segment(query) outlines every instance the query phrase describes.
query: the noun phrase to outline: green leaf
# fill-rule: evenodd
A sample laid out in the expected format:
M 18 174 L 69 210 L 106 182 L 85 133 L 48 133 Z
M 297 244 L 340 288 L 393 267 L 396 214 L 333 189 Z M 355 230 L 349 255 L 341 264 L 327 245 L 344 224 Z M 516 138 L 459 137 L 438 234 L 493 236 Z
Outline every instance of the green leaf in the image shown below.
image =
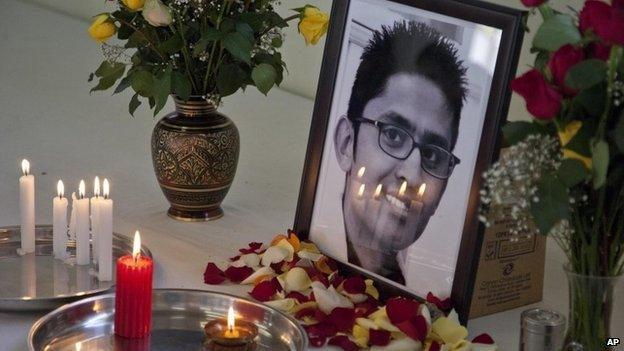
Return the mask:
M 539 70 L 543 70 L 546 66 L 549 60 L 550 55 L 547 51 L 539 50 L 534 62 L 534 67 Z
M 134 33 L 134 29 L 122 23 L 121 24 L 118 30 L 117 35 L 118 39 L 122 40 L 126 40 L 127 39 Z
M 113 93 L 113 94 L 117 94 L 123 91 L 127 88 L 131 86 L 131 77 L 130 72 L 127 76 L 122 79 L 115 89 Z
M 582 126 L 579 131 L 574 136 L 565 146 L 565 148 L 575 152 L 583 156 L 590 157 L 591 153 L 591 139 L 595 134 L 595 124 L 590 120 L 584 120 Z
M 277 74 L 276 70 L 272 65 L 265 63 L 261 63 L 252 70 L 251 76 L 257 88 L 265 95 L 266 95 L 276 82 Z
M 208 45 L 212 42 L 219 40 L 221 37 L 221 33 L 214 28 L 210 27 L 203 32 L 201 37 L 199 41 L 195 45 L 193 49 L 193 56 L 199 56 L 205 52 Z
M 144 35 L 139 32 L 135 32 L 130 35 L 125 45 L 125 48 L 137 48 L 146 44 L 147 42 Z
M 240 67 L 236 64 L 228 64 L 220 67 L 217 77 L 217 82 L 216 82 L 219 93 L 222 97 L 228 96 L 236 92 L 244 83 L 247 73 Z
M 535 134 L 548 135 L 548 127 L 535 122 L 518 121 L 516 122 L 509 122 L 501 128 L 503 132 L 505 138 L 510 145 L 513 145 L 524 140 L 527 136 Z
M 531 213 L 536 225 L 542 234 L 547 235 L 554 226 L 562 220 L 569 218 L 569 200 L 566 186 L 553 175 L 544 175 L 537 185 L 537 190 L 536 194 L 538 201 L 536 202 L 531 200 Z
M 599 140 L 592 143 L 592 156 L 593 178 L 593 183 L 594 189 L 599 189 L 604 186 L 606 182 L 608 169 L 609 165 L 609 146 L 607 142 L 603 140 Z
M 241 34 L 237 32 L 228 34 L 224 39 L 223 42 L 225 49 L 232 54 L 236 58 L 240 60 L 249 64 L 251 60 L 251 52 L 253 45 L 251 41 L 250 41 Z
M 624 109 L 621 114 L 618 122 L 615 128 L 614 132 L 614 136 L 615 142 L 618 148 L 621 153 L 624 153 Z
M 584 163 L 576 159 L 564 159 L 561 164 L 557 172 L 557 177 L 569 188 L 574 186 L 580 183 L 588 176 Z
M 177 95 L 181 99 L 186 101 L 190 97 L 192 89 L 191 84 L 186 75 L 183 74 L 177 71 L 173 71 L 171 75 L 171 86 L 173 93 Z
M 156 77 L 154 84 L 153 90 L 154 94 L 153 95 L 155 100 L 154 115 L 155 116 L 160 112 L 165 105 L 169 96 L 171 92 L 171 77 L 172 71 L 169 66 L 166 70 Z
M 219 31 L 224 34 L 227 34 L 236 30 L 236 22 L 231 18 L 225 17 L 221 22 L 219 26 Z
M 149 97 L 153 95 L 152 89 L 154 82 L 154 76 L 149 72 L 144 70 L 140 70 L 133 73 L 131 80 L 131 85 L 135 92 L 144 97 Z
M 138 98 L 138 93 L 135 93 L 131 99 L 130 103 L 129 104 L 129 112 L 134 118 L 134 113 L 141 103 L 141 102 Z
M 585 60 L 575 65 L 568 70 L 565 79 L 565 85 L 573 89 L 587 89 L 605 80 L 606 78 L 607 67 L 604 61 L 596 59 L 588 59 L 590 60 Z
M 236 25 L 236 31 L 245 37 L 248 41 L 253 42 L 254 42 L 254 31 L 250 25 L 244 22 L 237 22 Z
M 599 117 L 602 113 L 604 109 L 605 101 L 605 95 L 606 89 L 604 84 L 599 84 L 591 87 L 591 88 L 582 90 L 574 97 L 572 101 L 573 103 L 582 107 L 584 111 L 585 111 L 592 116 Z
M 96 71 L 95 75 L 100 78 L 98 84 L 89 91 L 93 92 L 94 91 L 105 90 L 113 86 L 118 79 L 122 77 L 125 71 L 125 66 L 123 63 L 115 62 L 104 61 Z
M 533 46 L 537 48 L 553 52 L 555 51 L 565 44 L 576 44 L 582 39 L 578 29 L 574 23 L 573 18 L 570 16 L 562 14 L 557 14 L 543 22 L 537 31 L 533 40 Z
M 158 45 L 158 49 L 166 54 L 169 54 L 177 52 L 183 49 L 183 41 L 179 34 L 177 34 L 163 42 Z
M 240 20 L 243 21 L 249 25 L 255 30 L 253 31 L 261 31 L 263 28 L 263 17 L 260 13 L 252 12 L 243 12 L 240 16 Z

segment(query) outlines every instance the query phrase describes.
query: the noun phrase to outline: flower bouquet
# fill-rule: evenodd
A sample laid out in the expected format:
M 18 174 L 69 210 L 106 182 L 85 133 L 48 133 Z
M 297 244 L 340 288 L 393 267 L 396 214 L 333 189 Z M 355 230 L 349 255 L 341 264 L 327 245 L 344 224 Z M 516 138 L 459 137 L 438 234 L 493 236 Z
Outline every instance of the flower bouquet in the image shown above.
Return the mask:
M 531 7 L 533 13 L 539 12 L 543 21 L 534 36 L 532 50 L 536 55 L 533 67 L 512 82 L 512 90 L 525 98 L 527 110 L 535 117 L 531 122 L 510 122 L 503 129 L 507 142 L 512 146 L 485 175 L 485 187 L 482 191 L 482 220 L 486 221 L 487 210 L 492 210 L 491 216 L 506 215 L 499 209 L 508 208 L 514 221 L 513 234 L 530 235 L 535 230 L 554 239 L 566 254 L 568 262 L 565 268 L 569 278 L 571 303 L 567 342 L 583 346 L 587 350 L 599 350 L 608 334 L 613 298 L 613 288 L 624 267 L 624 81 L 624 1 L 614 0 L 611 4 L 600 1 L 586 1 L 580 13 L 567 14 L 556 11 L 543 0 L 522 0 L 524 4 Z
M 287 235 L 277 235 L 268 246 L 257 242 L 249 243 L 248 247 L 239 249 L 238 254 L 231 258 L 227 268 L 222 270 L 212 261 L 207 264 L 204 275 L 204 283 L 213 285 L 221 284 L 228 280 L 235 283 L 247 284 L 253 287 L 249 294 L 256 300 L 293 315 L 303 324 L 312 346 L 321 347 L 327 344 L 335 346 L 347 351 L 354 351 L 362 349 L 403 351 L 496 351 L 497 346 L 489 335 L 482 334 L 468 341 L 466 328 L 461 325 L 449 299 L 441 300 L 429 293 L 426 301 L 418 301 L 396 296 L 383 301 L 373 281 L 359 276 L 343 276 L 334 261 L 320 252 L 315 244 L 300 240 L 294 232 L 288 231 Z

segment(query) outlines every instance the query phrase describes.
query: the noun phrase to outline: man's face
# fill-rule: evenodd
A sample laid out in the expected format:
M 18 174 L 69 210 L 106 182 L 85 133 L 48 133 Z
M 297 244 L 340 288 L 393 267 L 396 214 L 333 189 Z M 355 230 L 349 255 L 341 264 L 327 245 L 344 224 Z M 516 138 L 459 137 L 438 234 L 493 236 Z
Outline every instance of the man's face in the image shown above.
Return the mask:
M 378 250 L 396 252 L 407 247 L 419 238 L 438 205 L 448 181 L 431 176 L 421 168 L 421 155 L 418 148 L 414 149 L 407 159 L 399 160 L 387 154 L 378 146 L 379 128 L 372 124 L 361 122 L 353 153 L 349 165 L 344 159 L 341 165 L 348 174 L 345 190 L 345 221 L 350 239 L 354 244 Z M 418 144 L 434 144 L 451 151 L 452 126 L 453 119 L 444 94 L 436 84 L 420 75 L 404 73 L 399 73 L 389 77 L 384 91 L 365 105 L 362 118 L 398 125 L 408 131 Z M 423 183 L 427 185 L 424 194 L 420 197 L 417 192 Z M 381 184 L 382 193 L 374 200 L 374 193 Z M 358 174 L 362 167 L 366 167 L 363 175 Z M 402 193 L 401 188 L 403 183 L 407 184 Z M 364 194 L 360 195 L 362 187 L 364 183 Z

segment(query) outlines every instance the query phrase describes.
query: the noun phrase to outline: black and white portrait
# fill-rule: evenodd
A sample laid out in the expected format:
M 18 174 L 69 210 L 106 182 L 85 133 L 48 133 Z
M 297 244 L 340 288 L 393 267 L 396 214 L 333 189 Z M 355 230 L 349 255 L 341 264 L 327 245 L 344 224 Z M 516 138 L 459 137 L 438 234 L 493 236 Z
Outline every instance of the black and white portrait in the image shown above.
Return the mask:
M 500 30 L 389 1 L 377 0 L 351 0 L 321 162 L 309 234 L 311 239 L 332 256 L 402 285 L 423 296 L 430 291 L 440 296 L 450 295 L 472 179 L 476 161 L 489 93 L 501 37 Z

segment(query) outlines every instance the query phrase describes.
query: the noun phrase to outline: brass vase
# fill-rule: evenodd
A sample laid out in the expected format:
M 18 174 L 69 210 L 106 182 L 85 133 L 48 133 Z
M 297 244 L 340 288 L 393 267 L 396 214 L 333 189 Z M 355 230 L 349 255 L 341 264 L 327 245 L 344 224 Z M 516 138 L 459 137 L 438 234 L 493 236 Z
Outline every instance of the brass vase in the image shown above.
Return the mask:
M 163 117 L 154 128 L 151 145 L 153 165 L 159 185 L 170 204 L 168 215 L 173 218 L 185 221 L 204 221 L 217 219 L 223 216 L 221 204 L 229 190 L 235 175 L 239 157 L 240 143 L 238 130 L 230 118 L 218 112 L 216 106 L 199 97 L 191 97 L 187 102 L 174 97 L 176 111 Z

